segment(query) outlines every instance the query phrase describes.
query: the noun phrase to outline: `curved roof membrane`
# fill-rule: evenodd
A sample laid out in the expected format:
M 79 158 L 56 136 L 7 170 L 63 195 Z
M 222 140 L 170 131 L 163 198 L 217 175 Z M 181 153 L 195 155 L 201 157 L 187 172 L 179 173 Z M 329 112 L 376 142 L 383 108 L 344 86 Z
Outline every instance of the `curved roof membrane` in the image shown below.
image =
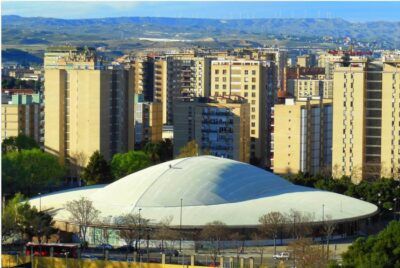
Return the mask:
M 150 167 L 127 176 L 111 184 L 94 187 L 85 187 L 67 191 L 49 194 L 41 196 L 42 208 L 52 208 L 57 210 L 55 219 L 68 220 L 68 214 L 63 208 L 65 202 L 85 196 L 93 201 L 95 206 L 100 210 L 103 216 L 118 216 L 125 213 L 136 212 L 141 208 L 141 213 L 144 217 L 156 222 L 167 216 L 173 216 L 172 225 L 179 225 L 181 198 L 183 206 L 182 212 L 183 226 L 199 226 L 215 220 L 221 221 L 232 226 L 253 226 L 258 224 L 259 217 L 267 212 L 277 211 L 284 213 L 289 213 L 294 210 L 311 215 L 314 222 L 322 221 L 322 214 L 336 221 L 343 221 L 366 217 L 373 214 L 377 211 L 377 207 L 370 203 L 346 196 L 330 192 L 295 185 L 284 179 L 274 174 L 248 164 L 227 159 L 210 156 L 200 156 L 174 160 Z M 33 205 L 38 205 L 39 198 L 35 198 L 30 201 Z

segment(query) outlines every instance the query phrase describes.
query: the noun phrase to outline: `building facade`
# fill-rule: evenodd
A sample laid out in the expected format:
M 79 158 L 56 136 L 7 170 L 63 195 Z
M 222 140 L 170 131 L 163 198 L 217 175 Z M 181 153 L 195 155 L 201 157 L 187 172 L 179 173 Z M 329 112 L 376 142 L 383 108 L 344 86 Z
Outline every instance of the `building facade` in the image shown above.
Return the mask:
M 117 67 L 103 68 L 96 68 L 97 62 L 92 63 L 91 54 L 88 59 L 88 68 L 92 65 L 92 69 L 85 69 L 79 68 L 85 65 L 83 59 L 84 55 L 76 56 L 79 60 L 79 67 L 66 69 L 62 64 L 58 68 L 52 67 L 45 70 L 45 150 L 59 156 L 62 161 L 72 162 L 74 155 L 83 153 L 87 159 L 98 149 L 108 160 L 116 153 L 124 152 L 133 147 L 133 132 L 128 130 L 133 128 L 133 111 L 134 95 L 132 71 Z M 73 63 L 69 64 L 69 58 L 65 66 L 77 66 Z
M 142 95 L 135 95 L 135 103 L 134 107 L 135 111 L 134 120 L 134 130 L 135 148 L 141 148 L 148 142 L 156 143 L 162 140 L 162 104 L 159 102 L 145 102 L 141 96 Z
M 285 104 L 277 104 L 274 108 L 274 116 L 273 155 L 273 169 L 275 173 L 285 174 L 290 173 L 296 174 L 299 172 L 313 174 L 330 172 L 331 168 L 332 156 L 331 152 L 332 144 L 332 101 L 318 98 L 313 99 L 309 98 L 304 99 L 286 99 Z
M 400 103 L 399 86 L 399 59 L 386 59 L 372 62 L 366 59 L 361 61 L 352 60 L 348 67 L 341 63 L 336 64 L 334 76 L 334 95 L 333 162 L 333 174 L 339 177 L 344 175 L 351 176 L 353 181 L 358 182 L 364 179 L 368 180 L 383 177 L 390 177 L 399 178 L 399 129 L 400 125 L 399 116 Z
M 250 148 L 250 157 L 252 163 L 264 166 L 268 166 L 269 140 L 269 132 L 267 127 L 269 123 L 271 109 L 274 103 L 276 87 L 275 74 L 275 70 L 272 66 L 272 62 L 256 60 L 244 60 L 239 59 L 235 60 L 218 60 L 212 61 L 211 70 L 211 96 L 238 96 L 246 99 L 250 106 L 250 135 L 251 139 Z
M 198 145 L 201 152 L 221 157 L 233 159 L 244 162 L 249 162 L 249 105 L 245 100 L 238 98 L 221 97 L 214 100 L 196 99 L 187 98 L 183 99 L 176 103 L 174 111 L 175 116 L 174 133 L 174 156 L 179 155 L 180 149 L 193 139 Z

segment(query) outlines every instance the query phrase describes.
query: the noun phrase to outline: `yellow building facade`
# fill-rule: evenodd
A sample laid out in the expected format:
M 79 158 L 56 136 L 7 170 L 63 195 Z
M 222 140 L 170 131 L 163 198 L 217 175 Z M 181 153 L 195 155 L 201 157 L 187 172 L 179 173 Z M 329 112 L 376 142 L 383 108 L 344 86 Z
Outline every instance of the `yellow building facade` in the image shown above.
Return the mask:
M 267 91 L 269 87 L 268 82 L 269 79 L 268 72 L 269 67 L 268 62 L 255 60 L 239 60 L 218 60 L 212 61 L 211 70 L 211 96 L 239 96 L 247 100 L 250 105 L 250 158 L 262 165 L 267 162 L 267 108 Z
M 359 61 L 352 60 L 350 66 L 344 66 L 338 62 L 334 74 L 334 106 L 333 161 L 332 171 L 335 177 L 350 176 L 354 182 L 359 182 L 364 179 L 368 180 L 383 177 L 399 178 L 399 129 L 400 125 L 399 116 L 400 103 L 399 94 L 399 58 L 381 61 L 371 62 L 367 60 Z
M 128 141 L 134 139 L 126 129 L 133 129 L 133 88 L 130 77 L 131 72 L 124 70 L 85 70 L 45 69 L 45 150 L 59 156 L 62 161 L 73 160 L 74 156 L 83 153 L 87 159 L 97 150 L 103 154 L 109 160 L 113 154 L 126 151 L 134 144 Z
M 220 97 L 213 100 L 196 99 L 185 98 L 178 101 L 174 108 L 175 123 L 174 124 L 174 156 L 179 155 L 180 149 L 193 139 L 199 146 L 200 151 L 210 153 L 211 155 L 223 157 L 245 162 L 249 162 L 250 158 L 249 112 L 250 108 L 249 104 L 244 100 L 239 98 Z
M 332 100 L 312 99 L 286 99 L 285 104 L 278 104 L 274 106 L 274 124 L 273 147 L 273 169 L 275 173 L 282 174 L 286 174 L 290 173 L 295 174 L 299 172 L 313 174 L 330 172 L 332 156 L 331 154 L 332 140 Z

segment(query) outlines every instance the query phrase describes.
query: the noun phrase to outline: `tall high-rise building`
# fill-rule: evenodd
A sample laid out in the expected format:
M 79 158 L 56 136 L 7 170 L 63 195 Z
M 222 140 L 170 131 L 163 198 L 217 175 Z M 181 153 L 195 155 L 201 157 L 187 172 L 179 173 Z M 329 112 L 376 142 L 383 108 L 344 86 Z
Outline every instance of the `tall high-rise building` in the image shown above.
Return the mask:
M 388 59 L 383 61 L 372 61 L 364 60 L 353 60 L 347 64 L 340 62 L 336 63 L 334 77 L 334 84 L 333 157 L 333 165 L 332 172 L 336 178 L 344 175 L 351 176 L 353 181 L 358 182 L 363 179 L 375 179 L 382 176 L 391 177 L 398 177 L 399 173 L 398 166 L 400 153 L 399 148 L 399 111 L 400 107 L 399 94 L 399 63 L 400 59 Z
M 144 99 L 143 101 L 152 102 L 154 98 L 154 80 L 155 82 L 154 72 L 155 68 L 154 63 L 154 58 L 147 56 L 138 56 L 130 62 L 129 66 L 130 66 L 133 72 L 134 86 L 134 90 L 136 95 L 142 95 Z
M 274 118 L 273 153 L 274 151 L 273 168 L 274 172 L 283 174 L 288 173 L 296 173 L 300 172 L 315 174 L 325 172 L 330 172 L 332 157 L 331 151 L 332 145 L 332 101 L 322 99 L 317 97 L 313 99 L 309 98 L 297 99 L 286 99 L 285 104 L 277 104 L 274 108 Z
M 126 70 L 117 66 L 104 68 L 98 64 L 94 55 L 84 50 L 81 54 L 58 59 L 64 64 L 45 69 L 45 150 L 59 156 L 62 161 L 70 162 L 74 160 L 74 156 L 83 153 L 87 159 L 97 150 L 104 155 L 106 159 L 110 159 L 115 153 L 123 152 L 133 148 L 133 143 L 129 141 L 134 139 L 129 129 L 133 129 L 133 113 L 134 94 L 132 74 L 132 70 Z M 74 63 L 75 59 L 79 59 L 79 64 Z M 85 62 L 85 56 L 87 56 L 87 66 Z
M 142 95 L 135 95 L 135 102 L 134 107 L 135 111 L 134 120 L 134 140 L 136 148 L 140 148 L 148 142 L 156 143 L 162 140 L 162 102 L 145 102 Z
M 400 54 L 393 57 L 389 56 L 383 59 L 382 88 L 382 117 L 381 122 L 382 126 L 381 131 L 381 177 L 400 179 Z
M 154 62 L 154 100 L 159 101 L 163 103 L 163 123 L 167 125 L 173 125 L 173 115 L 174 99 L 187 96 L 196 97 L 208 97 L 210 94 L 210 66 L 212 58 L 208 57 L 198 56 L 194 53 L 180 53 L 178 54 L 168 54 L 162 57 L 158 57 Z
M 251 139 L 250 148 L 250 154 L 251 162 L 259 164 L 264 166 L 268 166 L 269 138 L 269 132 L 267 126 L 269 125 L 270 113 L 274 102 L 275 82 L 275 71 L 272 62 L 257 60 L 213 60 L 211 66 L 211 96 L 239 96 L 246 99 L 250 106 L 250 135 Z
M 174 126 L 174 156 L 178 155 L 181 148 L 185 146 L 190 140 L 195 140 L 198 145 L 201 152 L 205 152 L 213 155 L 237 160 L 245 162 L 249 162 L 249 104 L 241 98 L 225 96 L 227 97 L 218 97 L 213 100 L 202 98 L 184 98 L 177 101 L 174 110 L 175 121 Z

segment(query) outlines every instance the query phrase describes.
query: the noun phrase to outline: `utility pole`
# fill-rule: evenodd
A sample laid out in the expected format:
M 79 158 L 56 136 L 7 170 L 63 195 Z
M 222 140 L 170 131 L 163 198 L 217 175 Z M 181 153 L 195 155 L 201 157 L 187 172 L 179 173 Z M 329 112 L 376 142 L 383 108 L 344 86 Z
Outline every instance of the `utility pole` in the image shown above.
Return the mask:
M 183 200 L 181 197 L 180 202 L 180 253 L 182 253 L 182 210 Z

